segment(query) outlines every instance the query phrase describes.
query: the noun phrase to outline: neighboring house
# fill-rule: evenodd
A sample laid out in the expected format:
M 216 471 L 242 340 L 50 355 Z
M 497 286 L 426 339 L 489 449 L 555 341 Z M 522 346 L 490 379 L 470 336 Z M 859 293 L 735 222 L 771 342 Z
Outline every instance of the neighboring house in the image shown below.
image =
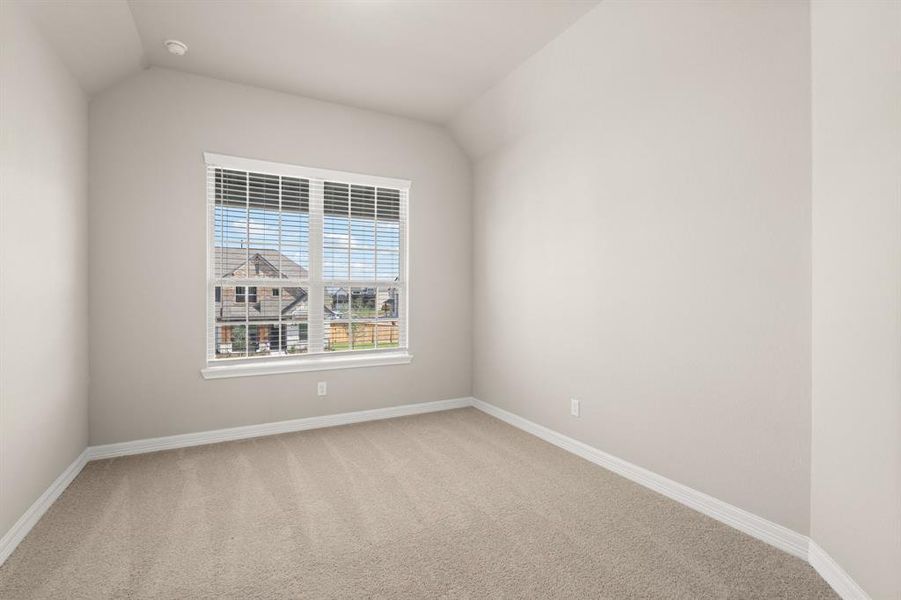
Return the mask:
M 333 305 L 339 305 L 337 304 L 347 303 L 348 299 L 348 291 L 344 288 L 339 288 L 330 295 Z
M 263 354 L 276 351 L 291 353 L 306 352 L 307 346 L 308 293 L 303 287 L 274 287 L 270 286 L 224 286 L 216 288 L 215 313 L 217 325 L 235 324 L 216 328 L 216 354 L 244 353 L 246 346 L 251 352 Z M 215 269 L 226 277 L 244 278 L 295 279 L 306 277 L 308 271 L 294 261 L 275 250 L 237 248 L 215 248 Z M 282 321 L 281 327 L 272 321 Z M 246 331 L 243 325 L 250 322 Z M 263 324 L 254 325 L 255 321 Z
M 380 297 L 377 293 L 377 289 L 373 287 L 365 287 L 363 288 L 356 288 L 352 298 L 354 309 L 358 315 L 362 313 L 364 317 L 377 317 L 381 318 L 397 316 L 398 294 L 397 288 L 387 288 Z M 347 318 L 349 294 L 345 288 L 341 287 L 328 293 L 325 306 L 327 318 L 330 314 L 334 318 Z
M 216 353 L 222 357 L 248 352 L 260 355 L 272 353 L 302 353 L 307 351 L 308 329 L 308 290 L 299 287 L 247 286 L 220 286 L 215 289 Z M 299 279 L 307 276 L 307 270 L 277 250 L 216 247 L 214 269 L 225 278 Z M 324 319 L 335 321 L 349 318 L 349 299 L 353 304 L 355 314 L 364 318 L 392 319 L 397 317 L 398 296 L 396 287 L 379 293 L 375 287 L 355 288 L 351 299 L 346 288 L 340 287 L 327 295 L 324 305 Z M 397 345 L 397 326 L 396 321 L 382 324 L 364 323 L 355 324 L 353 338 L 356 345 L 374 346 L 377 338 L 379 346 Z M 332 349 L 345 349 L 350 343 L 350 333 L 347 323 L 331 322 L 325 338 Z

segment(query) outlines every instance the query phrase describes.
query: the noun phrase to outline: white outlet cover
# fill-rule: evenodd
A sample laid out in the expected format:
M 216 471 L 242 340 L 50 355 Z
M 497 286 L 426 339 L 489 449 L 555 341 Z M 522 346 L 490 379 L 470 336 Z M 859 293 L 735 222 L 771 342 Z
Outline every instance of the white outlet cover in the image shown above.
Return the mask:
M 580 401 L 574 398 L 570 400 L 571 404 L 570 412 L 572 416 L 578 417 L 580 414 Z
M 319 396 L 323 396 L 327 395 L 327 382 L 318 382 L 317 387 L 317 393 Z

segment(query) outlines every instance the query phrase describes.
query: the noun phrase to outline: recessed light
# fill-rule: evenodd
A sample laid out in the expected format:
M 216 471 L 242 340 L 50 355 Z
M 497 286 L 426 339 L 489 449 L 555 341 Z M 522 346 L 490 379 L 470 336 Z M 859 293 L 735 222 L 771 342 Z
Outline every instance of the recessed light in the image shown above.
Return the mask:
M 164 42 L 165 46 L 170 53 L 178 56 L 182 56 L 186 53 L 188 48 L 186 44 L 178 40 L 171 39 Z

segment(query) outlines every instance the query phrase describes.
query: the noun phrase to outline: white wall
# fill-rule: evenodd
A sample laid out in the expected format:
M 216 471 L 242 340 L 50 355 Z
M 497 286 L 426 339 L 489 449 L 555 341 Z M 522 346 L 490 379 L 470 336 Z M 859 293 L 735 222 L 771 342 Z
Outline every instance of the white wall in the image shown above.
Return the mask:
M 474 155 L 474 392 L 475 396 L 805 534 L 809 525 L 810 379 L 810 160 L 809 13 L 805 2 L 622 2 L 606 0 L 466 110 L 452 125 L 458 137 Z M 582 417 L 569 417 L 569 397 L 582 399 Z
M 153 68 L 93 98 L 90 105 L 91 400 L 90 405 L 91 444 L 98 444 L 463 396 L 471 392 L 470 347 L 471 213 L 469 164 L 447 131 L 437 126 L 180 73 Z M 205 362 L 205 306 L 206 224 L 204 151 L 413 180 L 411 243 L 411 350 L 415 357 L 410 365 L 205 381 L 199 373 Z M 329 396 L 316 397 L 316 381 L 329 381 Z
M 0 537 L 84 449 L 88 438 L 87 407 L 88 365 L 87 315 L 87 100 L 81 90 L 15 2 L 1 2 L 0 9 L 0 130 L 0 361 Z
M 812 3 L 813 211 L 813 398 L 812 537 L 875 599 L 901 599 L 901 4 L 892 1 L 820 2 Z

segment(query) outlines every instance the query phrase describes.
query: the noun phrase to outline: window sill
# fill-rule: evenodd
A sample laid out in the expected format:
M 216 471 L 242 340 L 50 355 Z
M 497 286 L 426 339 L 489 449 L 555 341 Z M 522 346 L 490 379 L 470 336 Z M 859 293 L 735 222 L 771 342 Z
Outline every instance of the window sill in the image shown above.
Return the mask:
M 212 379 L 318 371 L 339 369 L 409 364 L 412 360 L 413 356 L 406 351 L 357 355 L 318 355 L 305 357 L 301 359 L 267 361 L 263 362 L 228 364 L 213 364 L 202 369 L 201 373 L 204 379 Z

